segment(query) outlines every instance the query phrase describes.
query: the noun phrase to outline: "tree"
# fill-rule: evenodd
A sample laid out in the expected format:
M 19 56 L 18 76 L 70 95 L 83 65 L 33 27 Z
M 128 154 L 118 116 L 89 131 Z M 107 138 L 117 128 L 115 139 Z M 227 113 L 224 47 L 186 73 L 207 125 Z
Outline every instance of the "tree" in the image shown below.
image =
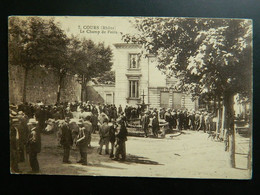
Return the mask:
M 87 39 L 80 40 L 75 37 L 69 38 L 60 27 L 58 23 L 55 23 L 53 18 L 49 19 L 43 19 L 39 17 L 25 17 L 21 19 L 17 17 L 10 17 L 9 22 L 9 64 L 22 66 L 25 70 L 23 92 L 23 102 L 26 102 L 26 91 L 28 71 L 37 66 L 41 66 L 47 69 L 49 69 L 55 72 L 58 78 L 57 103 L 61 102 L 60 101 L 62 85 L 64 78 L 68 75 L 78 74 L 81 78 L 83 92 L 87 81 L 94 77 L 101 76 L 103 72 L 110 70 L 112 65 L 111 59 L 112 57 L 112 52 L 110 48 L 104 46 L 104 43 L 95 44 L 92 40 L 85 40 Z
M 25 69 L 23 91 L 23 102 L 26 102 L 26 91 L 28 71 L 32 69 L 37 66 L 48 66 L 54 67 L 59 70 L 61 79 L 64 74 L 63 68 L 66 63 L 66 48 L 67 40 L 65 35 L 57 25 L 55 24 L 53 19 L 45 20 L 41 18 L 37 17 L 26 17 L 21 19 L 17 17 L 9 17 L 9 40 L 8 44 L 9 48 L 9 65 L 19 65 Z M 59 100 L 59 89 L 58 94 L 57 100 Z
M 233 97 L 237 92 L 251 98 L 252 80 L 252 24 L 251 20 L 228 19 L 210 19 L 176 18 L 137 18 L 134 22 L 135 26 L 142 34 L 136 35 L 124 34 L 122 38 L 127 42 L 132 41 L 143 45 L 146 51 L 156 55 L 158 59 L 158 68 L 167 75 L 179 78 L 178 87 L 185 91 L 189 92 L 196 96 L 202 96 L 205 94 L 211 94 L 223 99 L 223 103 L 226 109 L 226 119 L 224 128 L 228 130 L 231 142 L 231 167 L 235 166 L 234 124 Z
M 114 84 L 115 82 L 115 71 L 105 71 L 103 75 L 97 78 L 97 80 L 99 83 L 106 84 Z
M 43 62 L 45 67 L 48 68 L 52 69 L 57 74 L 58 80 L 57 98 L 56 102 L 59 104 L 60 102 L 61 92 L 63 80 L 64 80 L 65 76 L 69 74 L 71 69 L 70 58 L 70 52 L 68 48 L 69 48 L 70 41 L 69 39 L 62 29 L 52 20 L 49 21 L 48 31 L 49 33 L 43 38 L 45 38 L 46 48 L 46 54 Z
M 112 51 L 109 47 L 105 47 L 104 43 L 100 43 L 96 44 L 91 40 L 87 40 L 87 39 L 80 40 L 76 37 L 72 37 L 70 47 L 70 59 L 71 67 L 73 72 L 78 75 L 80 83 L 81 83 L 82 87 L 82 98 L 81 96 L 82 101 L 85 101 L 85 95 L 86 83 L 91 80 L 91 78 L 99 77 L 103 75 L 105 72 L 110 70 L 112 65 L 111 58 L 112 60 Z

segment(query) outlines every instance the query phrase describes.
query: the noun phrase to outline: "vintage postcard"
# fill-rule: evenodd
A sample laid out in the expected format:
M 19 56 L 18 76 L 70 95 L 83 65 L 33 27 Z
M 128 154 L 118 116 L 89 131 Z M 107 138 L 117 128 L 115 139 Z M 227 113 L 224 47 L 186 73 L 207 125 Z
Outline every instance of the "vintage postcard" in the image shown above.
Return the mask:
M 248 19 L 155 17 L 105 17 L 71 16 L 10 16 L 8 20 L 8 49 L 10 148 L 10 173 L 15 174 L 27 174 L 150 177 L 221 179 L 252 179 L 252 69 L 253 65 L 252 34 L 252 20 Z

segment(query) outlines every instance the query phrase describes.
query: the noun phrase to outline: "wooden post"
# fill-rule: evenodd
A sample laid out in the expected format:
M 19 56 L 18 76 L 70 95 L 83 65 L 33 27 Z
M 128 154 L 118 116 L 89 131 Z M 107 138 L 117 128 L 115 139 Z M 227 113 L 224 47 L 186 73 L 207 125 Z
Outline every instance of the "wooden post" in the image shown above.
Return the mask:
M 217 109 L 217 105 L 216 100 L 217 102 L 216 97 L 215 95 L 214 97 L 214 103 L 213 112 L 216 113 Z
M 217 117 L 216 130 L 216 135 L 218 135 L 219 137 L 220 129 L 220 121 L 221 113 L 221 109 L 219 108 L 217 112 Z
M 220 134 L 220 126 L 221 128 L 220 124 L 221 110 L 220 99 L 218 95 L 218 101 L 217 99 L 218 103 L 218 104 L 217 108 L 218 106 L 217 111 L 217 118 L 216 129 L 216 133 L 218 137 Z
M 226 109 L 223 103 L 222 108 L 222 116 L 221 127 L 220 134 L 220 138 L 223 138 L 224 136 L 225 121 Z
M 250 135 L 249 139 L 250 137 L 249 142 L 249 148 L 248 157 L 248 161 L 247 166 L 250 172 L 252 171 L 252 122 L 251 124 L 252 120 L 252 115 L 250 115 L 249 120 L 249 137 Z

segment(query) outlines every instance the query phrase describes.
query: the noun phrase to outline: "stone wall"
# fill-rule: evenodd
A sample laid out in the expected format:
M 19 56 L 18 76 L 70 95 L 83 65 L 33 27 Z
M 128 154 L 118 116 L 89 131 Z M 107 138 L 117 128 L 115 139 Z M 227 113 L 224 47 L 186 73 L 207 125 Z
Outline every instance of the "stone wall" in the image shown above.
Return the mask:
M 37 67 L 28 72 L 26 94 L 26 98 L 27 102 L 36 103 L 37 101 L 41 101 L 46 104 L 52 104 L 56 103 L 57 97 L 58 81 L 58 77 L 53 71 L 44 69 L 45 68 Z M 22 102 L 22 98 L 24 78 L 24 72 L 25 72 L 23 68 L 18 66 L 9 66 L 9 102 L 12 103 L 18 104 Z M 80 100 L 81 88 L 80 84 L 76 81 L 74 77 L 69 75 L 65 77 L 65 78 L 62 84 L 61 91 L 61 96 L 60 101 L 62 102 Z

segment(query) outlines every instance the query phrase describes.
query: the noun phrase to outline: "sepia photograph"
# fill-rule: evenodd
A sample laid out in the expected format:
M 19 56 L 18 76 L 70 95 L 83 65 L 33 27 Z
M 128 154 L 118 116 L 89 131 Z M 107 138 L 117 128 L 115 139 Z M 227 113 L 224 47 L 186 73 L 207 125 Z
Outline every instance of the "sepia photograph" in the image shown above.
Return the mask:
M 252 178 L 252 158 L 253 133 L 252 122 L 253 86 L 253 23 L 252 19 L 181 17 L 141 17 L 97 16 L 8 16 L 8 59 L 10 168 L 11 174 L 133 177 L 223 179 L 231 179 L 248 180 Z

